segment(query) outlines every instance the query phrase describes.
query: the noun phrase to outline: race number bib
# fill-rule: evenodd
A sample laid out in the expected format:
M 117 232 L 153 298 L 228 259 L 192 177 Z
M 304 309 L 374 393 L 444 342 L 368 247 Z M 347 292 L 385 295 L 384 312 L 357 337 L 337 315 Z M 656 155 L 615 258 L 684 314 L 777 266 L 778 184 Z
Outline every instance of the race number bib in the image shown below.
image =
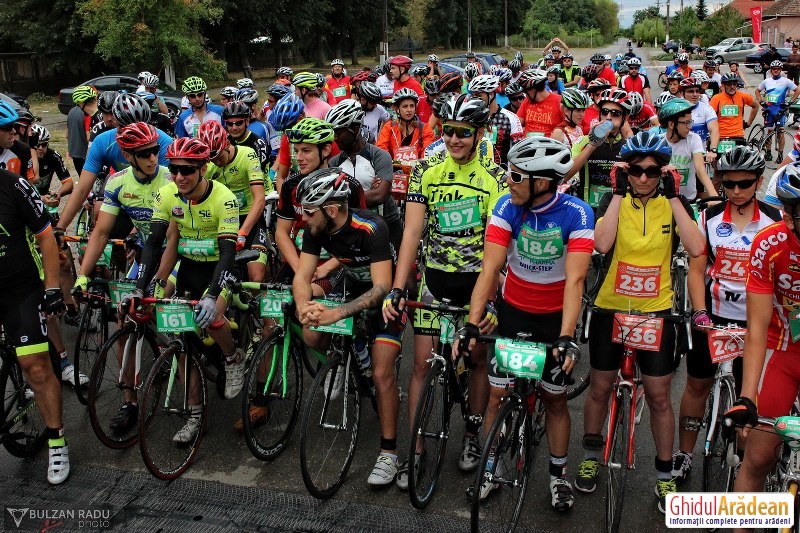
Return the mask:
M 530 131 L 528 133 L 527 131 L 526 137 L 543 137 L 545 136 L 544 132 Z
M 681 177 L 680 187 L 684 187 L 688 186 L 690 169 L 688 168 L 678 168 L 677 171 Z
M 618 265 L 615 286 L 615 292 L 619 294 L 640 298 L 655 297 L 659 294 L 661 270 L 659 266 L 636 266 L 620 261 Z
M 329 325 L 309 328 L 312 330 L 343 335 L 352 335 L 353 327 L 353 317 L 347 317 Z M 341 302 L 326 300 L 317 300 L 326 307 L 331 308 L 340 307 Z
M 481 224 L 481 220 L 477 197 L 471 197 L 463 199 L 447 202 L 443 202 L 436 204 L 435 208 L 440 227 L 442 233 L 453 233 L 465 230 Z
M 188 257 L 208 257 L 213 256 L 216 252 L 216 239 L 180 239 L 178 245 L 178 250 L 179 254 Z
M 498 372 L 515 375 L 519 377 L 537 380 L 541 379 L 543 372 L 547 355 L 546 346 L 540 343 L 535 343 L 498 338 L 495 343 L 495 357 Z
M 247 196 L 246 191 L 238 191 L 234 193 L 235 196 L 240 210 L 245 208 L 248 204 L 247 203 Z
M 718 247 L 716 253 L 713 272 L 717 278 L 737 282 L 745 282 L 747 273 L 746 268 L 750 258 L 749 251 Z
M 719 142 L 717 150 L 717 154 L 721 155 L 725 153 L 737 145 L 734 141 L 724 140 Z
M 739 116 L 739 109 L 738 105 L 728 104 L 730 105 L 723 105 L 720 110 L 720 117 L 735 117 Z
M 111 302 L 114 307 L 118 306 L 121 300 L 123 295 L 132 292 L 136 287 L 136 283 L 132 282 L 127 282 L 109 281 L 109 289 Z
M 292 296 L 290 291 L 267 290 L 269 291 L 262 292 L 260 298 L 260 317 L 279 318 L 283 318 L 283 304 L 291 302 Z
M 402 146 L 395 149 L 394 159 L 395 161 L 408 162 L 413 162 L 418 160 L 417 149 L 415 146 Z
M 156 306 L 156 319 L 157 331 L 164 333 L 173 333 L 190 332 L 195 331 L 195 325 L 192 308 L 188 305 L 182 304 L 160 304 Z
M 769 103 L 778 103 L 779 101 L 779 95 L 775 93 L 767 93 L 766 96 L 766 101 Z
M 797 309 L 789 314 L 789 323 L 791 336 L 794 343 L 800 341 L 800 309 Z
M 543 261 L 554 260 L 562 257 L 564 248 L 561 230 L 559 227 L 540 231 L 535 231 L 526 224 L 521 228 L 517 241 L 517 248 L 521 256 L 534 261 Z
M 347 91 L 346 87 L 337 87 L 332 90 L 332 94 L 337 98 L 341 98 L 346 97 Z
M 623 344 L 628 348 L 649 351 L 659 351 L 663 330 L 664 318 L 656 317 L 648 317 L 615 313 L 612 329 L 612 342 Z
M 601 199 L 605 194 L 612 191 L 612 188 L 609 186 L 600 185 L 596 184 L 590 184 L 589 189 L 589 196 L 588 200 L 591 207 L 598 207 Z
M 729 332 L 714 330 L 708 333 L 708 344 L 711 357 L 712 363 L 720 363 L 743 355 L 745 330 L 729 330 Z M 737 337 L 732 336 L 731 333 L 737 335 Z

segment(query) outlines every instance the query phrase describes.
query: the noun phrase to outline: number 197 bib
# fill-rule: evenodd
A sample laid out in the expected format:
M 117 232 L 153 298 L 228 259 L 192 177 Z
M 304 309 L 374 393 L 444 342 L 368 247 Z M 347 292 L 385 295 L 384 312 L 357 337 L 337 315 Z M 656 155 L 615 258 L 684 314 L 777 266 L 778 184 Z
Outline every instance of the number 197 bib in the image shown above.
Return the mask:
M 464 199 L 440 203 L 436 204 L 435 208 L 442 234 L 443 233 L 453 233 L 474 227 L 481 223 L 481 217 L 476 196 Z

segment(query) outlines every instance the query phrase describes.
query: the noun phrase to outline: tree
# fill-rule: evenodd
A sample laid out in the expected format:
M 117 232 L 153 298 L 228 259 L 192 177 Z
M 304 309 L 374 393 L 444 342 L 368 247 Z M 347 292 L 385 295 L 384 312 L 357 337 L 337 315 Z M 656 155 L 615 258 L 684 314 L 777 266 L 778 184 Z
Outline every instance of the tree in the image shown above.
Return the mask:
M 613 0 L 595 0 L 595 19 L 600 30 L 603 36 L 607 38 L 613 37 L 617 34 L 619 27 L 618 19 L 619 5 Z
M 699 35 L 700 22 L 694 8 L 688 7 L 683 10 L 678 12 L 672 20 L 670 28 L 671 34 L 671 38 L 682 43 L 691 43 L 694 38 Z
M 645 43 L 651 43 L 655 41 L 660 42 L 664 42 L 666 35 L 664 21 L 660 18 L 652 18 L 644 20 L 633 27 L 634 38 L 642 41 Z
M 650 6 L 645 9 L 638 10 L 634 13 L 633 20 L 633 27 L 640 23 L 647 19 L 663 18 L 660 13 L 658 7 L 654 6 Z
M 704 21 L 708 16 L 707 8 L 705 0 L 697 0 L 696 11 L 696 15 L 699 20 Z
M 95 50 L 105 61 L 116 60 L 124 70 L 135 71 L 144 65 L 152 70 L 171 61 L 182 74 L 220 78 L 224 72 L 224 66 L 205 46 L 207 41 L 202 38 L 199 31 L 201 23 L 219 21 L 223 11 L 212 5 L 211 0 L 142 0 L 135 2 L 124 0 L 82 0 L 78 8 L 79 15 L 83 17 L 83 32 L 98 39 Z
M 727 5 L 716 12 L 705 20 L 700 31 L 702 42 L 704 46 L 711 46 L 732 35 L 738 34 L 738 30 L 744 23 L 744 19 L 737 10 L 729 5 Z

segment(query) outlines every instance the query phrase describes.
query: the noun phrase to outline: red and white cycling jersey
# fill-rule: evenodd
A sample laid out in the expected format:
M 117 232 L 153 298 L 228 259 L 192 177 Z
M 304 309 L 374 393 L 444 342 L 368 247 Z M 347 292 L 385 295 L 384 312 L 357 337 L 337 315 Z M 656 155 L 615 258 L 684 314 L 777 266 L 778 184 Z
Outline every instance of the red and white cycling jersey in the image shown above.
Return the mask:
M 790 317 L 800 305 L 800 242 L 793 232 L 787 226 L 785 222 L 781 221 L 766 227 L 757 234 L 750 251 L 750 263 L 746 286 L 748 292 L 773 295 L 773 311 L 768 331 L 767 348 L 795 353 L 800 353 L 800 344 L 792 341 L 790 327 Z

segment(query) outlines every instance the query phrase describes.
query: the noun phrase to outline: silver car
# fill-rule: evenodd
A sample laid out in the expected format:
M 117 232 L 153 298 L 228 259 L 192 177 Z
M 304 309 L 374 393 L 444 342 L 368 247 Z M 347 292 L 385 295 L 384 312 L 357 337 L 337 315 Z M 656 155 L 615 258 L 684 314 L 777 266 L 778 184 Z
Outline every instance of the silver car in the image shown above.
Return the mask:
M 732 61 L 740 62 L 744 62 L 746 57 L 755 53 L 761 50 L 769 47 L 769 43 L 743 43 L 739 44 L 736 44 L 725 50 L 716 50 L 713 57 L 718 63 L 728 63 Z

